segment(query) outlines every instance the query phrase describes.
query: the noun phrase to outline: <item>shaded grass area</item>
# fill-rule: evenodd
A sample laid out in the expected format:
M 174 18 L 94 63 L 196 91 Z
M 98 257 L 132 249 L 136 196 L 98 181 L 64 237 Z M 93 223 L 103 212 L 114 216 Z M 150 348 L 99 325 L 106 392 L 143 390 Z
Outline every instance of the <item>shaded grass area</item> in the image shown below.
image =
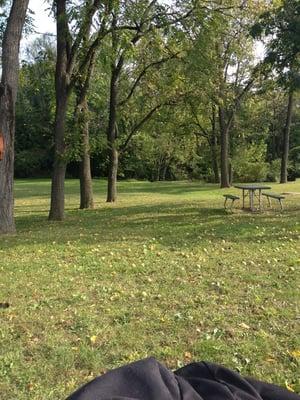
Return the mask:
M 235 189 L 220 190 L 217 186 L 185 182 L 120 182 L 119 187 L 119 201 L 115 204 L 105 204 L 105 181 L 94 181 L 96 210 L 78 211 L 78 183 L 72 179 L 66 183 L 66 220 L 62 223 L 47 222 L 50 182 L 45 180 L 16 182 L 16 210 L 18 235 L 0 238 L 0 301 L 10 301 L 11 307 L 0 311 L 0 392 L 5 399 L 62 399 L 79 385 L 108 369 L 152 355 L 173 369 L 191 361 L 204 359 L 224 364 L 246 374 L 300 391 L 299 372 L 300 341 L 299 337 L 300 195 L 288 195 L 285 202 L 286 210 L 281 214 L 277 208 L 259 214 L 252 214 L 236 209 L 231 214 L 223 210 L 223 193 L 240 193 Z M 300 182 L 283 185 L 271 184 L 273 192 L 300 192 Z

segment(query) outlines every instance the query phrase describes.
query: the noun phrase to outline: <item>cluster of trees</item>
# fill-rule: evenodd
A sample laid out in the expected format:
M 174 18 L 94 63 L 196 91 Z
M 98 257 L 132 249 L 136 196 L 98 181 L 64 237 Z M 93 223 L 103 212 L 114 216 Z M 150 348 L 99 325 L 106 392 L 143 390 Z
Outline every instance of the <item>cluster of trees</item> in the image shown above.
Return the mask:
M 80 208 L 93 208 L 92 175 L 108 177 L 107 202 L 114 202 L 117 197 L 117 177 L 155 180 L 193 178 L 221 183 L 221 187 L 229 187 L 233 178 L 242 181 L 276 180 L 279 176 L 281 182 L 287 182 L 288 174 L 296 176 L 300 171 L 299 110 L 295 107 L 299 82 L 300 24 L 300 5 L 298 0 L 285 0 L 271 3 L 266 0 L 179 0 L 175 1 L 143 0 L 55 0 L 52 5 L 57 27 L 57 37 L 44 35 L 29 46 L 19 72 L 19 89 L 17 103 L 16 96 L 18 68 L 18 47 L 28 1 L 13 0 L 9 13 L 2 18 L 0 26 L 3 31 L 0 129 L 5 141 L 4 158 L 0 163 L 0 232 L 13 231 L 13 167 L 17 177 L 52 175 L 50 220 L 64 219 L 64 182 L 66 173 L 80 178 Z M 259 60 L 256 48 L 258 41 L 265 41 L 266 54 L 263 60 Z M 8 102 L 3 93 L 2 87 L 14 92 L 10 100 L 12 108 L 7 110 Z M 14 7 L 24 10 L 15 22 Z M 14 125 L 16 125 L 15 162 L 13 157 Z M 7 54 L 7 44 L 15 51 L 13 58 Z M 5 64 L 13 77 L 11 82 L 7 77 Z M 10 35 L 10 23 L 15 27 Z M 28 30 L 32 23 L 27 19 Z

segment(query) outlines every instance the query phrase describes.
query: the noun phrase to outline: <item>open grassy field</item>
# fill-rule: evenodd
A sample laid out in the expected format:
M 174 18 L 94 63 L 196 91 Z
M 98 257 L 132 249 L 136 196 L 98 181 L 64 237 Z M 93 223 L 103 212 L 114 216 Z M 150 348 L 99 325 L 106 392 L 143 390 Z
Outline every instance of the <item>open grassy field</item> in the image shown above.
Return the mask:
M 195 360 L 208 360 L 220 363 L 249 375 L 300 391 L 300 293 L 300 194 L 287 196 L 284 214 L 274 210 L 253 214 L 239 210 L 227 214 L 223 209 L 223 193 L 240 193 L 234 189 L 220 190 L 216 185 L 182 182 L 159 183 L 123 182 L 119 183 L 119 201 L 115 204 L 105 204 L 105 181 L 94 181 L 96 210 L 78 211 L 78 181 L 66 181 L 66 220 L 61 223 L 48 222 L 50 182 L 46 180 L 16 181 L 16 209 L 17 235 L 0 237 L 0 302 L 8 301 L 12 306 L 0 310 L 0 398 L 7 400 L 46 400 L 63 399 L 78 386 L 108 369 L 151 355 L 173 369 Z M 300 192 L 300 181 L 284 185 L 270 184 L 275 192 Z

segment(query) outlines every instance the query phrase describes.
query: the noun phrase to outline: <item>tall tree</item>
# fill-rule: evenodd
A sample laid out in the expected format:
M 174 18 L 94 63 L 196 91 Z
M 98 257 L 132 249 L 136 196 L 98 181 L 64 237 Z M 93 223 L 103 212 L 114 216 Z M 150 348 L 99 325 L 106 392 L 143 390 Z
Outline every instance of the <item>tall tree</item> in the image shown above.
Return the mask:
M 139 117 L 125 133 L 126 138 L 120 149 L 117 141 L 120 130 L 117 126 L 121 119 L 120 111 L 126 107 L 133 97 L 146 77 L 169 60 L 176 57 L 177 53 L 170 50 L 164 41 L 167 42 L 167 38 L 160 34 L 158 47 L 162 51 L 152 55 L 152 59 L 145 61 L 142 57 L 141 61 L 135 51 L 139 51 L 141 47 L 152 49 L 157 45 L 156 33 L 162 28 L 166 29 L 189 16 L 192 9 L 188 10 L 185 14 L 179 15 L 169 7 L 161 5 L 158 1 L 142 0 L 144 1 L 131 0 L 126 8 L 121 2 L 117 2 L 112 10 L 111 27 L 111 62 L 110 81 L 109 110 L 107 134 L 107 139 L 109 159 L 108 172 L 107 202 L 115 202 L 117 194 L 117 175 L 120 151 L 124 151 L 133 136 L 156 112 L 164 103 L 171 103 L 167 100 L 160 101 L 157 95 L 157 101 L 152 103 L 148 108 L 144 107 Z M 128 86 L 124 91 L 122 100 L 120 98 L 120 91 L 121 79 L 125 72 L 132 77 Z M 124 23 L 128 27 L 126 32 L 120 30 L 119 23 Z M 124 129 L 126 124 L 122 124 Z
M 281 170 L 280 183 L 287 183 L 288 156 L 289 152 L 289 139 L 292 116 L 295 91 L 299 88 L 300 57 L 300 43 L 299 39 L 300 33 L 300 5 L 299 0 L 284 0 L 278 7 L 274 7 L 270 10 L 262 14 L 259 21 L 252 27 L 252 35 L 263 39 L 267 37 L 265 64 L 269 72 L 276 70 L 278 83 L 287 90 L 287 107 L 286 122 L 283 130 L 282 137 Z
M 19 58 L 19 48 L 29 0 L 14 0 L 12 4 L 5 31 L 2 44 L 2 74 L 0 88 L 0 135 L 2 138 L 4 146 L 3 157 L 0 163 L 0 233 L 9 233 L 15 231 L 14 212 L 13 178 L 14 176 L 14 147 L 15 125 L 15 106 L 17 94 L 18 82 Z
M 211 7 L 207 9 L 199 2 L 195 18 L 185 29 L 190 42 L 187 60 L 187 75 L 189 87 L 194 88 L 198 83 L 198 90 L 201 94 L 198 103 L 193 101 L 193 107 L 196 111 L 201 102 L 201 97 L 207 96 L 206 103 L 210 103 L 213 107 L 214 111 L 212 118 L 214 132 L 218 126 L 220 150 L 220 157 L 221 187 L 230 187 L 230 152 L 231 134 L 236 116 L 242 103 L 249 92 L 254 82 L 253 41 L 249 38 L 248 29 L 254 15 L 255 1 L 246 2 L 238 0 L 232 1 L 214 1 Z M 199 128 L 199 121 L 207 120 L 207 107 L 197 116 L 198 120 L 196 122 Z M 215 138 L 211 143 L 212 149 L 215 149 Z M 217 180 L 217 168 L 214 164 L 215 176 Z M 207 136 L 202 130 L 206 127 L 202 126 L 201 133 Z
M 101 41 L 106 34 L 105 29 L 105 18 L 108 6 L 102 4 L 101 0 L 90 0 L 76 8 L 80 11 L 75 22 L 75 33 L 71 32 L 67 0 L 57 0 L 55 4 L 57 31 L 57 57 L 55 77 L 56 99 L 56 111 L 54 132 L 55 146 L 55 150 L 51 192 L 51 200 L 49 216 L 49 220 L 62 220 L 64 217 L 64 184 L 67 162 L 66 123 L 66 117 L 69 100 L 75 84 L 93 55 L 94 49 L 100 45 Z M 88 46 L 83 47 L 90 33 L 96 14 L 100 8 L 102 12 L 102 16 L 97 19 L 99 29 L 90 41 Z M 79 62 L 79 53 L 81 56 L 81 62 Z
M 87 96 L 94 66 L 94 62 L 95 52 L 90 60 L 85 72 L 79 77 L 75 86 L 76 98 L 75 123 L 79 131 L 80 141 L 80 169 L 79 173 L 80 183 L 80 209 L 94 208 L 92 178 L 91 169 L 90 150 L 89 127 L 89 112 Z

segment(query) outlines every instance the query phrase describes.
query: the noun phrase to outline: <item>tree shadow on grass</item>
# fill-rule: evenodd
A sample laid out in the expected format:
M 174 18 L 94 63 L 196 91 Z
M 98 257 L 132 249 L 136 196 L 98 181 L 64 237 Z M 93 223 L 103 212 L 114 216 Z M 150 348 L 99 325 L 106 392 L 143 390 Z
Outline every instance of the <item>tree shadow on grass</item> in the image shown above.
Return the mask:
M 205 184 L 204 186 L 202 182 L 177 181 L 161 182 L 135 181 L 133 183 L 129 181 L 118 181 L 118 192 L 121 194 L 133 194 L 135 193 L 140 195 L 152 193 L 167 195 L 175 195 L 186 194 L 199 191 L 199 192 L 220 191 L 219 185 L 215 184 Z M 28 181 L 17 181 L 15 188 L 15 195 L 18 200 L 34 198 L 50 198 L 51 186 L 50 180 L 30 180 Z M 107 182 L 104 180 L 98 180 L 94 179 L 93 184 L 94 192 L 104 197 L 106 196 L 106 190 Z M 66 180 L 66 195 L 79 195 L 78 180 Z
M 124 239 L 139 243 L 149 241 L 154 237 L 158 239 L 160 244 L 168 248 L 192 248 L 199 245 L 202 240 L 221 241 L 221 240 L 247 242 L 258 239 L 262 242 L 280 240 L 284 235 L 284 230 L 294 229 L 297 212 L 296 208 L 289 214 L 279 214 L 271 212 L 267 214 L 235 213 L 226 213 L 222 207 L 203 207 L 200 202 L 185 203 L 164 203 L 152 205 L 141 205 L 121 207 L 108 207 L 91 210 L 69 210 L 66 214 L 66 220 L 62 222 L 49 222 L 39 210 L 37 214 L 22 215 L 17 218 L 17 224 L 18 234 L 5 242 L 5 247 L 12 247 L 21 245 L 24 239 L 28 242 L 29 235 L 35 243 L 45 244 L 56 241 L 62 245 L 71 241 L 78 241 L 84 244 L 95 244 L 94 234 L 98 242 L 111 243 L 111 248 Z M 292 236 L 297 239 L 299 235 L 295 232 Z

